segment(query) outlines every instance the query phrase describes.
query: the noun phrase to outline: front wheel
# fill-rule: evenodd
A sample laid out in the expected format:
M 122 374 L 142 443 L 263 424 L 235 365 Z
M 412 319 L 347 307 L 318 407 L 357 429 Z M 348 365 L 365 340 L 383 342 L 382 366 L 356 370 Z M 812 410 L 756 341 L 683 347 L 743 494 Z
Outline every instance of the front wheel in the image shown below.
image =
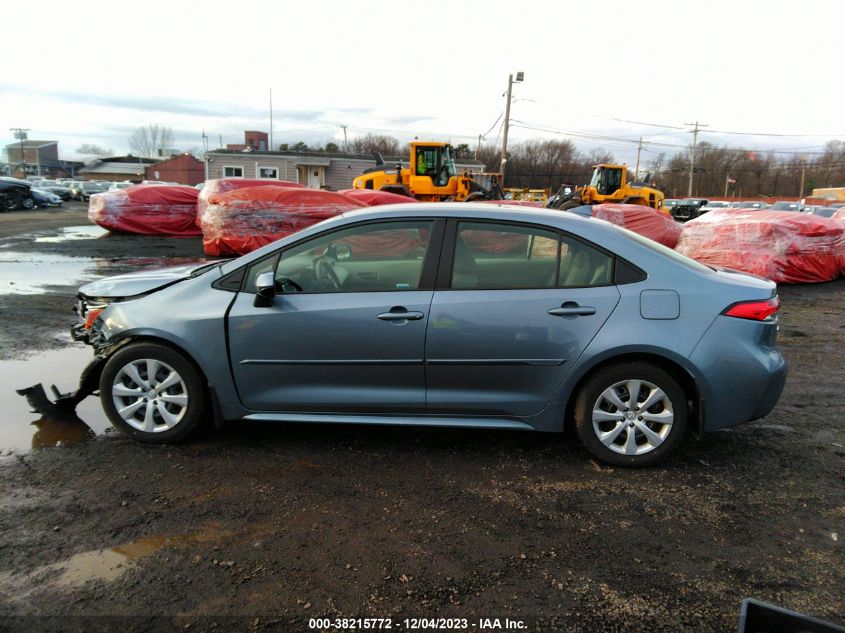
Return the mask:
M 687 399 L 681 386 L 663 369 L 646 362 L 631 362 L 605 367 L 588 380 L 576 397 L 575 420 L 577 434 L 584 445 L 599 460 L 616 466 L 637 467 L 651 465 L 667 458 L 680 444 L 686 429 L 688 416 Z
M 101 403 L 112 424 L 119 430 L 133 439 L 142 443 L 161 444 L 175 442 L 184 438 L 197 426 L 203 412 L 206 398 L 203 378 L 194 365 L 181 354 L 167 347 L 152 343 L 136 343 L 122 348 L 109 358 L 100 378 L 100 393 Z
M 26 210 L 31 210 L 36 208 L 36 203 L 34 199 L 30 197 L 23 197 L 21 204 L 22 208 Z

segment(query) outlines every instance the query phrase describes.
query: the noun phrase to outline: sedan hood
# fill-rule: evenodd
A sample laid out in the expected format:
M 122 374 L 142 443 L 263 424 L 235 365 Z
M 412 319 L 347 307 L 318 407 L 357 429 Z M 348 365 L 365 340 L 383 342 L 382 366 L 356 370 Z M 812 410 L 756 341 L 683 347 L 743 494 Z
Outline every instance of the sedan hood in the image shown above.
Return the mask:
M 79 289 L 79 293 L 88 297 L 108 298 L 117 299 L 148 293 L 189 277 L 193 272 L 210 264 L 205 262 L 148 270 L 105 278 L 85 285 Z

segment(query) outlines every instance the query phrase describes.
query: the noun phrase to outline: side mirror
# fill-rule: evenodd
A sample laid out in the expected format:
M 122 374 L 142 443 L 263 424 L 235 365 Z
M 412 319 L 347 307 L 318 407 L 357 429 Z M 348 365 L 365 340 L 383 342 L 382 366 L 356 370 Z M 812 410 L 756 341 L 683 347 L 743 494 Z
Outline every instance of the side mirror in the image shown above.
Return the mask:
M 256 282 L 257 289 L 254 301 L 254 307 L 269 307 L 273 304 L 274 298 L 276 294 L 275 289 L 275 277 L 273 272 L 266 272 L 258 275 Z

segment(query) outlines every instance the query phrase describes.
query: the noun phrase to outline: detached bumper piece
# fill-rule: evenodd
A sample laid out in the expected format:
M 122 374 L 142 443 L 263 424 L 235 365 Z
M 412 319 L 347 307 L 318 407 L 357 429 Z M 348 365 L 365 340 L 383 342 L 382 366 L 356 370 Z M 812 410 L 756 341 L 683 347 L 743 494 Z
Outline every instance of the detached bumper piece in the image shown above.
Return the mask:
M 792 611 L 752 599 L 746 599 L 742 602 L 739 627 L 739 633 L 845 633 L 845 627 L 830 623 Z
M 16 390 L 19 395 L 25 396 L 30 406 L 37 412 L 52 419 L 75 418 L 75 408 L 84 399 L 98 391 L 100 374 L 105 363 L 105 358 L 97 357 L 85 367 L 81 375 L 79 387 L 75 392 L 61 393 L 55 385 L 50 386 L 52 391 L 55 401 L 49 399 L 42 384 Z

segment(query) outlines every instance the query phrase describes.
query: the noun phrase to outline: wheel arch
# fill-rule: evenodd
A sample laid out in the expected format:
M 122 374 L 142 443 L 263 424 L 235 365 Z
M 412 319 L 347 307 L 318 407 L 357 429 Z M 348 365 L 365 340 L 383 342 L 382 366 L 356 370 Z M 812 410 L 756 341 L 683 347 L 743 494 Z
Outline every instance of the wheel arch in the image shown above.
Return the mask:
M 704 398 L 694 375 L 691 370 L 677 359 L 673 359 L 664 354 L 653 351 L 640 350 L 642 351 L 629 351 L 604 357 L 596 360 L 592 365 L 582 368 L 576 383 L 568 393 L 564 421 L 564 430 L 571 428 L 574 423 L 574 409 L 577 395 L 586 383 L 597 373 L 610 366 L 631 362 L 645 362 L 655 365 L 670 374 L 678 383 L 683 390 L 688 404 L 690 428 L 696 437 L 700 437 L 703 433 L 704 421 Z

